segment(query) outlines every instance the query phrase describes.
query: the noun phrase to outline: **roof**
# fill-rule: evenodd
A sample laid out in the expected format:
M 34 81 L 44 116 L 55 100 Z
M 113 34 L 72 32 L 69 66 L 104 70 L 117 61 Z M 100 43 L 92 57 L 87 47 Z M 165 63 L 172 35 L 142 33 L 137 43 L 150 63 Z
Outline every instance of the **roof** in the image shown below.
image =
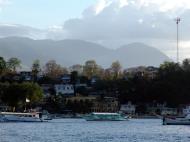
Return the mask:
M 0 114 L 9 115 L 34 115 L 39 114 L 37 112 L 33 113 L 35 112 L 31 113 L 23 113 L 9 112 L 0 112 Z
M 118 115 L 118 113 L 109 113 L 105 112 L 107 113 L 101 112 L 102 113 L 96 112 L 91 113 L 97 115 L 99 114 L 104 115 Z

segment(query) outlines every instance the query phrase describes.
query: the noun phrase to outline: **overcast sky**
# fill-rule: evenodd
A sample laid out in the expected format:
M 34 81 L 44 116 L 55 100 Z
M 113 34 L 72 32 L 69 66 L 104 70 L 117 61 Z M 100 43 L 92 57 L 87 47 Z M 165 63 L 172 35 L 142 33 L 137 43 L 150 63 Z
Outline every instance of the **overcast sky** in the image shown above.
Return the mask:
M 82 39 L 99 43 L 111 48 L 117 48 L 121 45 L 133 42 L 143 42 L 159 49 L 170 57 L 175 60 L 176 56 L 176 25 L 174 19 L 178 16 L 180 16 L 182 20 L 179 27 L 180 35 L 180 59 L 190 58 L 190 16 L 190 0 L 0 0 L 0 37 L 11 36 L 24 36 L 36 39 L 44 39 L 49 38 L 57 40 L 69 38 L 76 39 Z

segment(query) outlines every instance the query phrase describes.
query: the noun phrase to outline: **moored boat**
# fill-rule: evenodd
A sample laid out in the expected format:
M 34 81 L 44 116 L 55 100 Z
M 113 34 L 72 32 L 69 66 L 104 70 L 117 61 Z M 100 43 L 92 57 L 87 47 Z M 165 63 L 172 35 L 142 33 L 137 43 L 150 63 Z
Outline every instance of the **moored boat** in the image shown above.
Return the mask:
M 31 113 L 24 113 L 8 112 L 0 112 L 0 122 L 43 122 L 43 119 L 40 118 L 40 114 L 35 112 Z
M 127 120 L 127 117 L 124 116 L 118 113 L 98 113 L 92 112 L 94 113 L 91 113 L 88 115 L 84 117 L 87 121 L 123 121 Z
M 163 117 L 163 125 L 190 125 L 190 114 L 186 115 L 188 116 L 182 117 Z

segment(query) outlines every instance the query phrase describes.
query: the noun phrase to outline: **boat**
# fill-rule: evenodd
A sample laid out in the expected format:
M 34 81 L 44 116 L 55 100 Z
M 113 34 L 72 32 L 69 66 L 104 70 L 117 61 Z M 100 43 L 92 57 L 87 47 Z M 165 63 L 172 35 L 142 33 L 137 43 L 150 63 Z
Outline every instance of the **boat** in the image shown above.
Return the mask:
M 183 117 L 170 117 L 172 116 L 168 117 L 163 117 L 163 125 L 190 125 L 190 114 L 187 115 Z
M 0 122 L 43 122 L 43 119 L 40 118 L 40 113 L 33 112 L 31 113 L 24 113 L 8 112 L 0 112 Z
M 100 112 L 96 113 L 98 112 L 94 112 L 92 113 L 91 113 L 84 117 L 84 119 L 86 119 L 88 121 L 124 121 L 128 120 L 127 117 L 124 116 L 119 113 L 98 113 Z
M 52 116 L 48 111 L 44 110 L 42 112 L 42 117 L 41 115 L 42 120 L 52 120 L 53 119 Z

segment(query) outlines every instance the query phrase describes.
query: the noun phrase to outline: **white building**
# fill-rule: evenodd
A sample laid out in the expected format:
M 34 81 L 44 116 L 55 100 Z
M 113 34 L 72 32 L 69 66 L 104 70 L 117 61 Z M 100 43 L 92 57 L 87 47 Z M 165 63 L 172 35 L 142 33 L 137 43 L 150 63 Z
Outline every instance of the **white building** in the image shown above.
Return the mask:
M 136 109 L 136 106 L 134 105 L 130 102 L 129 102 L 126 104 L 121 105 L 120 111 L 121 111 L 127 114 L 134 114 Z
M 183 109 L 183 114 L 186 115 L 190 114 L 190 104 L 189 106 L 185 106 L 187 107 Z
M 164 107 L 163 109 L 162 107 L 161 114 L 162 115 L 177 115 L 178 113 L 176 108 L 172 108 Z
M 56 93 L 56 95 L 73 95 L 74 94 L 74 90 L 73 85 L 69 84 L 57 84 L 54 86 Z

